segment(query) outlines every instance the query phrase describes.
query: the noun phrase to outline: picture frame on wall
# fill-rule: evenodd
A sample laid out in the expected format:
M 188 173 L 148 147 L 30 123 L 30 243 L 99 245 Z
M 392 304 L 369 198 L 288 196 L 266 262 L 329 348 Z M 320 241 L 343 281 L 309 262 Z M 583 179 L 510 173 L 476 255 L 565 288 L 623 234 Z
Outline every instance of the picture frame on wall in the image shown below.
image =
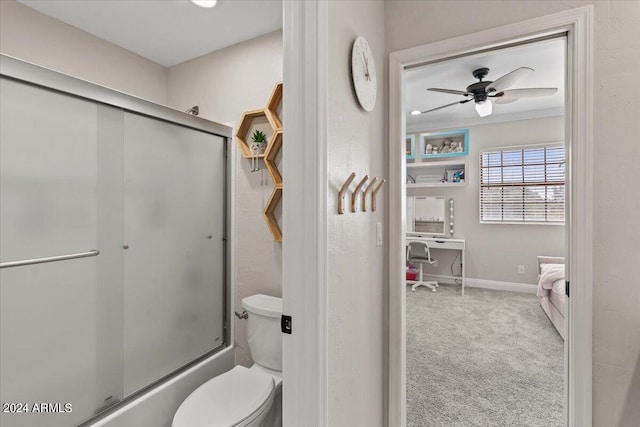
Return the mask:
M 414 160 L 415 158 L 415 135 L 411 134 L 413 135 L 406 135 L 406 159 L 409 160 Z
M 420 155 L 422 159 L 431 158 L 463 156 L 468 155 L 469 145 L 469 134 L 468 129 L 463 129 L 459 130 L 454 130 L 438 132 L 420 133 Z

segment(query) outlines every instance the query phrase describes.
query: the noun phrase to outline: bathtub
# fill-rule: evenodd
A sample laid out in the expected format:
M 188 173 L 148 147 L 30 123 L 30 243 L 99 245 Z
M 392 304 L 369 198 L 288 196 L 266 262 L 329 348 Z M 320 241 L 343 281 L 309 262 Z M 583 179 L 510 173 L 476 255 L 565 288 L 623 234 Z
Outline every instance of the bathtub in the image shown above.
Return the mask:
M 185 398 L 204 382 L 233 368 L 234 364 L 234 347 L 230 346 L 164 383 L 150 390 L 124 406 L 117 409 L 98 420 L 82 426 L 90 427 L 170 427 L 175 413 Z

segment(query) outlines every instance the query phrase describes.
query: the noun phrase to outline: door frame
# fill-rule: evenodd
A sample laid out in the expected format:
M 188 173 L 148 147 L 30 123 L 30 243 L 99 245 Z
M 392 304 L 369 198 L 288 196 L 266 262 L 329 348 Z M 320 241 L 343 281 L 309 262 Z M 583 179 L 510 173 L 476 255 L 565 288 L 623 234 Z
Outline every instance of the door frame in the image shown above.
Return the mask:
M 592 256 L 593 178 L 592 174 L 593 118 L 593 45 L 594 11 L 592 5 L 558 13 L 391 53 L 389 57 L 389 141 L 405 141 L 404 71 L 406 67 L 447 59 L 518 42 L 522 42 L 556 34 L 566 34 L 567 40 L 565 135 L 569 166 L 567 170 L 567 217 L 569 221 L 567 247 L 568 280 L 579 285 L 572 287 L 567 309 L 565 352 L 565 425 L 572 427 L 590 427 L 592 422 Z M 389 273 L 388 398 L 388 426 L 406 427 L 406 288 L 393 284 L 403 283 L 405 264 L 404 253 L 406 226 L 405 221 L 406 172 L 405 143 L 389 145 L 389 250 L 388 269 Z
M 328 422 L 328 313 L 327 298 L 328 252 L 327 210 L 329 192 L 327 162 L 328 38 L 328 2 L 322 0 L 284 1 L 283 38 L 284 65 L 283 74 L 283 117 L 286 123 L 286 139 L 282 151 L 284 189 L 282 203 L 283 314 L 292 316 L 291 334 L 283 334 L 283 426 L 325 427 Z

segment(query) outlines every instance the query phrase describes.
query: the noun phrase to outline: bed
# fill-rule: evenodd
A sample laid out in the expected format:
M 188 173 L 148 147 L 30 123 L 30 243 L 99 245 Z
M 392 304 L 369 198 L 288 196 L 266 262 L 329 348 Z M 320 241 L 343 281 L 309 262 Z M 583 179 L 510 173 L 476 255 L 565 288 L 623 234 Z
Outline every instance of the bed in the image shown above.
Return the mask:
M 563 257 L 538 256 L 538 277 L 539 279 L 537 293 L 541 307 L 562 338 L 565 339 L 565 315 L 566 311 L 565 276 L 565 261 Z

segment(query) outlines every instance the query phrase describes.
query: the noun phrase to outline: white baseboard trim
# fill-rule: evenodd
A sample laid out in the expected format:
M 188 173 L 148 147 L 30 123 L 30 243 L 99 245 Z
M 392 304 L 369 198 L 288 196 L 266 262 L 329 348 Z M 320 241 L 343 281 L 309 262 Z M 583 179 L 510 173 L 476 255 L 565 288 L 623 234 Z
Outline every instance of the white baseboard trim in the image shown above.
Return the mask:
M 471 287 L 505 291 L 520 292 L 527 293 L 536 294 L 537 290 L 537 285 L 531 284 L 518 283 L 510 282 L 505 282 L 490 280 L 467 278 L 466 281 L 466 287 Z
M 495 290 L 516 292 L 536 294 L 537 290 L 537 285 L 531 284 L 508 282 L 471 278 L 466 278 L 466 287 L 471 287 Z M 453 279 L 448 276 L 432 275 L 424 273 L 425 278 L 426 277 L 432 278 L 440 282 L 450 284 L 459 284 L 461 279 L 457 279 L 458 283 L 455 283 Z

